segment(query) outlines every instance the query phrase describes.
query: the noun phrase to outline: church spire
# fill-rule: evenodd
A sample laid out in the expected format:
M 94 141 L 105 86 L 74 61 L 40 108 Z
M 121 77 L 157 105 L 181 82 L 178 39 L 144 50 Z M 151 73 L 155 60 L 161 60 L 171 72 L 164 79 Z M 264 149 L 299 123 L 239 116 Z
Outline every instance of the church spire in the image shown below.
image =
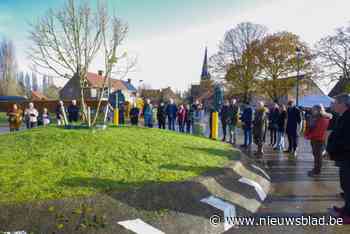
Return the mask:
M 208 61 L 207 48 L 206 46 L 205 51 L 204 59 L 203 63 L 201 77 L 201 81 L 208 80 L 210 80 L 210 74 L 208 68 Z

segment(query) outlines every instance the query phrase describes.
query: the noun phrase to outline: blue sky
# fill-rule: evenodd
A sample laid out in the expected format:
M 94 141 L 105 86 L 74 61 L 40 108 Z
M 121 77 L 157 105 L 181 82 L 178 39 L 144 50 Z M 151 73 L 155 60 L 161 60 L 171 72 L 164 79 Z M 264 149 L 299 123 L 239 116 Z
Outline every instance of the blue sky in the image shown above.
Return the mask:
M 217 48 L 217 43 L 223 36 L 226 30 L 243 21 L 249 21 L 266 25 L 272 31 L 288 30 L 297 34 L 308 43 L 312 44 L 325 35 L 332 32 L 334 28 L 345 25 L 350 19 L 347 12 L 350 7 L 350 0 L 215 0 L 108 0 L 110 8 L 115 10 L 118 15 L 129 24 L 130 30 L 125 46 L 127 51 L 138 56 L 138 63 L 137 72 L 128 75 L 135 81 L 141 80 L 155 88 L 171 86 L 177 89 L 187 89 L 191 83 L 199 81 L 204 50 L 206 44 L 211 55 Z M 18 63 L 21 69 L 27 69 L 29 63 L 26 59 L 25 52 L 29 45 L 28 36 L 28 23 L 44 15 L 47 9 L 60 7 L 65 0 L 0 0 L 0 35 L 5 35 L 13 40 L 17 48 Z M 96 70 L 101 69 L 100 64 L 95 64 L 91 69 Z M 96 0 L 89 0 L 94 4 Z

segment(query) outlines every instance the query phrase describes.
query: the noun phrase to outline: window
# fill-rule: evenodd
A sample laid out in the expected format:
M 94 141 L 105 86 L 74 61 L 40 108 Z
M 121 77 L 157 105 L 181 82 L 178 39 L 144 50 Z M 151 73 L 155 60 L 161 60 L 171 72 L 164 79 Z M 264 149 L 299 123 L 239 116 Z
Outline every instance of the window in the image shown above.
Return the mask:
M 105 88 L 103 92 L 103 99 L 108 99 L 109 95 L 109 93 L 108 88 Z
M 91 95 L 90 93 L 91 98 L 96 98 L 97 96 L 97 90 L 95 89 L 90 89 Z

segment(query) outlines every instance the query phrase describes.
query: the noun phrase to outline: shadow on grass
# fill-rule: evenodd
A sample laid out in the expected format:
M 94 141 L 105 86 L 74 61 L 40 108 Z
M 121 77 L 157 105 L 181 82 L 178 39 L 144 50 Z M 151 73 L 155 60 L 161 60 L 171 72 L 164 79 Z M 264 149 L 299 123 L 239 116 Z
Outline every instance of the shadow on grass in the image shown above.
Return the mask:
M 247 198 L 256 199 L 256 193 L 253 187 L 242 184 L 237 180 L 241 177 L 228 168 L 212 167 L 200 167 L 171 164 L 167 164 L 160 167 L 162 169 L 189 171 L 200 173 L 202 178 L 209 177 L 211 182 L 207 182 L 205 186 L 201 181 L 203 179 L 193 179 L 188 181 L 172 182 L 163 182 L 147 180 L 141 181 L 136 183 L 132 182 L 116 181 L 108 179 L 94 178 L 83 178 L 77 177 L 61 181 L 61 185 L 73 187 L 93 187 L 101 193 L 105 193 L 112 198 L 137 210 L 152 212 L 166 211 L 179 212 L 205 218 L 209 218 L 214 214 L 222 214 L 220 211 L 204 203 L 200 202 L 201 199 L 209 197 L 223 189 L 240 194 Z M 248 215 L 252 214 L 242 206 L 237 206 L 238 211 L 242 214 Z
M 107 179 L 93 178 L 85 178 L 75 177 L 61 182 L 61 185 L 73 187 L 93 187 L 103 193 L 107 193 L 110 197 L 131 207 L 147 211 L 153 211 L 157 212 L 161 210 L 168 210 L 186 213 L 194 215 L 208 218 L 218 210 L 212 209 L 203 203 L 199 202 L 203 197 L 207 197 L 211 195 L 205 186 L 197 182 L 188 181 L 182 182 L 173 182 L 167 183 L 163 182 L 149 181 L 148 180 L 135 183 L 126 183 L 122 181 L 115 181 Z
M 89 177 L 71 177 L 73 178 L 66 179 L 60 182 L 60 185 L 72 187 L 88 187 L 93 188 L 99 191 L 100 192 L 104 192 L 117 191 L 115 190 L 121 191 L 132 188 L 135 188 L 144 186 L 148 184 L 153 184 L 158 182 L 154 181 L 150 181 L 130 182 L 119 181 L 108 179 L 97 178 Z

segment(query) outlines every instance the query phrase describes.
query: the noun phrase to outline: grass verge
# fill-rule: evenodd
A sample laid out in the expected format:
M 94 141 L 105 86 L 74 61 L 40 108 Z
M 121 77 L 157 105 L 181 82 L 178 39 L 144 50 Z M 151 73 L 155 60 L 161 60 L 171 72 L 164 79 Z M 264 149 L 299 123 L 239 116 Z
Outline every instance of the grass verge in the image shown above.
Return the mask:
M 119 128 L 110 128 L 106 131 L 80 130 L 67 130 L 51 127 L 10 134 L 0 135 L 0 203 L 18 203 L 32 201 L 57 199 L 66 197 L 89 196 L 100 192 L 105 193 L 111 191 L 122 190 L 139 187 L 149 183 L 157 183 L 181 181 L 194 177 L 214 168 L 221 167 L 231 159 L 235 159 L 237 155 L 230 145 L 198 137 L 155 129 L 148 129 L 127 127 Z

